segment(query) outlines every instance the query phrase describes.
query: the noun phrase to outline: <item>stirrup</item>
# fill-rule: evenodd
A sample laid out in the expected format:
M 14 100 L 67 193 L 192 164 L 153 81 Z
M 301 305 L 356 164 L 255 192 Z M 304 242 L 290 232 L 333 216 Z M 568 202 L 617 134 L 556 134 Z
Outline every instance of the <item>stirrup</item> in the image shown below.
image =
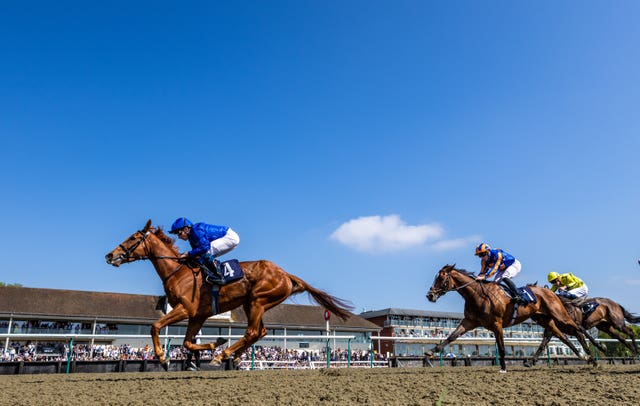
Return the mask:
M 213 274 L 211 271 L 207 270 L 205 278 L 205 281 L 210 284 L 214 285 L 223 285 L 224 283 L 224 278 L 221 276 Z

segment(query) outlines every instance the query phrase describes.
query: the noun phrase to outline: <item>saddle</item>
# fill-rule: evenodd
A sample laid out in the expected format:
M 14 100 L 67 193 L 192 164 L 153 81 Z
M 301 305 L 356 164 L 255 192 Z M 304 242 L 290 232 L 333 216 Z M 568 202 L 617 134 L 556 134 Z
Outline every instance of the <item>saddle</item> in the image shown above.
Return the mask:
M 596 301 L 592 299 L 587 297 L 579 298 L 569 298 L 565 296 L 559 296 L 561 300 L 565 306 L 569 304 L 581 310 L 584 318 L 588 317 L 599 305 Z

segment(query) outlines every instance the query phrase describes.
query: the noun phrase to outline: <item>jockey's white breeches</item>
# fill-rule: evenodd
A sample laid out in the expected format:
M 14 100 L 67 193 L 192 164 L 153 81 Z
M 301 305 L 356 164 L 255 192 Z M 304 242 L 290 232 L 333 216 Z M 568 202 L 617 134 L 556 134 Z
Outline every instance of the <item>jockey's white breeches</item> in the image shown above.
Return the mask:
M 572 294 L 579 298 L 582 297 L 586 297 L 588 294 L 588 286 L 584 283 L 583 285 L 577 288 L 570 290 L 567 291 L 567 293 Z
M 507 268 L 502 272 L 495 277 L 494 282 L 498 282 L 504 278 L 508 278 L 511 279 L 515 277 L 521 270 L 521 263 L 516 259 L 512 265 Z
M 238 234 L 230 228 L 229 228 L 224 236 L 213 241 L 210 244 L 209 254 L 215 257 L 223 255 L 229 252 L 235 248 L 239 244 L 240 240 Z

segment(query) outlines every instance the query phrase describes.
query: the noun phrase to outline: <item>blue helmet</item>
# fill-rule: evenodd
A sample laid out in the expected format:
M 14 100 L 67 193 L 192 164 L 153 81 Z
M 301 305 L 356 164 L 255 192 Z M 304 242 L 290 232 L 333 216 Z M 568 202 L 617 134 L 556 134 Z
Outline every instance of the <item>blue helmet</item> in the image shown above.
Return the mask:
M 176 219 L 173 223 L 170 232 L 172 234 L 177 234 L 179 230 L 180 230 L 185 227 L 190 227 L 194 224 L 193 223 L 185 217 L 183 217 Z

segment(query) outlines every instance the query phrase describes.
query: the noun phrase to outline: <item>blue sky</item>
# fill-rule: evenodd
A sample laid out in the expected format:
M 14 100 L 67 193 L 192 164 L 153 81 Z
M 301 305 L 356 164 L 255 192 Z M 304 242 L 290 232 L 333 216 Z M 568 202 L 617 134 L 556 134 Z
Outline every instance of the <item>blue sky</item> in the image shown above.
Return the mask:
M 639 221 L 640 81 L 640 4 L 632 1 L 607 2 L 409 1 L 132 2 L 87 3 L 64 1 L 4 4 L 0 19 L 0 184 L 4 231 L 0 239 L 0 281 L 36 287 L 161 295 L 161 283 L 148 261 L 114 268 L 106 264 L 103 256 L 150 219 L 167 228 L 176 217 L 232 226 L 241 236 L 241 245 L 229 256 L 242 260 L 269 259 L 317 287 L 353 302 L 357 312 L 391 307 L 430 310 L 463 311 L 463 300 L 452 292 L 433 305 L 424 298 L 437 270 L 449 262 L 477 272 L 479 263 L 472 250 L 480 240 L 504 249 L 520 259 L 524 267 L 515 282 L 545 281 L 548 271 L 573 272 L 587 281 L 592 295 L 611 297 L 633 312 L 640 312 Z M 309 303 L 303 294 L 292 303 Z

